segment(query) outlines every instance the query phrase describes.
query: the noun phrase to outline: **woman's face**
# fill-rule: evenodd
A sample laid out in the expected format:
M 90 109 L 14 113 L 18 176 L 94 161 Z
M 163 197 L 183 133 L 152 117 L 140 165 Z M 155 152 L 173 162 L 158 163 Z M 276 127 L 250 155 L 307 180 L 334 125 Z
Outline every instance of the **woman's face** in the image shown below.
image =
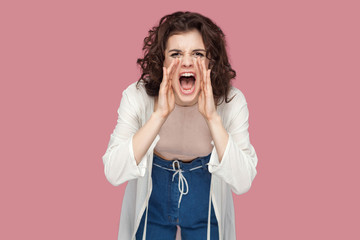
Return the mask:
M 196 104 L 197 103 L 200 90 L 200 74 L 199 70 L 195 65 L 195 60 L 199 57 L 201 61 L 205 61 L 206 68 L 208 68 L 209 61 L 206 57 L 206 52 L 202 37 L 198 30 L 192 30 L 190 31 L 176 34 L 169 37 L 166 44 L 164 65 L 167 69 L 176 58 L 180 59 L 179 66 L 172 79 L 172 87 L 174 92 L 176 105 L 189 106 Z

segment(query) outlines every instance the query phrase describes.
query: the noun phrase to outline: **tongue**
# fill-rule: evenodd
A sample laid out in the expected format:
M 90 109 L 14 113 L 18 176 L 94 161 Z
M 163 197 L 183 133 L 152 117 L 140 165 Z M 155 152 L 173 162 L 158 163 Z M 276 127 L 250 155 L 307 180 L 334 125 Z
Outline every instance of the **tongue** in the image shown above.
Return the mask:
M 181 87 L 186 90 L 189 89 L 191 89 L 194 84 L 194 82 L 195 82 L 193 78 L 181 78 L 180 81 Z

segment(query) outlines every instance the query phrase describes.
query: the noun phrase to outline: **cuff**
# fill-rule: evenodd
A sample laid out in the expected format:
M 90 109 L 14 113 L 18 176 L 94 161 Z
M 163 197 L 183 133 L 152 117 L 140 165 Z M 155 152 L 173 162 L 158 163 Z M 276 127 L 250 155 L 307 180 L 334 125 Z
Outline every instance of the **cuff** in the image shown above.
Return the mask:
M 229 149 L 230 143 L 232 140 L 230 133 L 228 133 L 229 139 L 228 137 L 228 142 L 225 149 L 221 162 L 219 161 L 219 157 L 217 153 L 216 149 L 214 145 L 214 141 L 210 141 L 213 146 L 213 148 L 209 162 L 209 166 L 208 164 L 210 174 L 211 173 L 213 173 L 222 168 L 222 167 L 227 160 L 228 156 Z
M 129 146 L 129 150 L 131 159 L 132 164 L 133 163 L 135 168 L 137 168 L 140 176 L 144 176 L 145 174 L 148 163 L 147 159 L 148 159 L 149 156 L 153 151 L 157 143 L 160 139 L 160 135 L 156 135 L 155 139 L 153 141 L 148 150 L 143 157 L 138 165 L 136 163 L 133 150 L 133 145 L 132 143 L 134 134 L 133 136 L 132 134 Z

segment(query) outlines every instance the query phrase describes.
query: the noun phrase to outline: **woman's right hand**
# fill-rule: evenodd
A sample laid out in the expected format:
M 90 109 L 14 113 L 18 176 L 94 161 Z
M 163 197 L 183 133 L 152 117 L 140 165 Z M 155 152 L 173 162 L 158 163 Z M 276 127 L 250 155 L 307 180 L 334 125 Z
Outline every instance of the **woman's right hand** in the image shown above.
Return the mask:
M 164 67 L 163 68 L 163 77 L 162 81 L 160 85 L 159 94 L 156 100 L 155 107 L 155 113 L 157 114 L 162 118 L 166 119 L 168 116 L 173 110 L 175 106 L 175 98 L 171 83 L 174 76 L 177 71 L 179 64 L 180 60 L 177 58 L 175 58 L 168 68 Z

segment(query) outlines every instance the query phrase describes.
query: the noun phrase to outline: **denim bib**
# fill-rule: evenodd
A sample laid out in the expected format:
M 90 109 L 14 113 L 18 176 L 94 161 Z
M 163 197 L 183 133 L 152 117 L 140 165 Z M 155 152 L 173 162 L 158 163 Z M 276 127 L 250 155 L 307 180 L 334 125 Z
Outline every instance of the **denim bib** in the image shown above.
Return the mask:
M 206 239 L 207 234 L 209 206 L 211 175 L 208 170 L 208 163 L 211 155 L 196 158 L 190 162 L 183 162 L 180 160 L 174 160 L 168 161 L 154 154 L 152 172 L 152 179 L 153 187 L 148 206 L 148 212 L 146 228 L 146 240 L 163 240 L 175 239 L 177 226 L 180 226 L 182 239 L 190 240 L 192 239 L 197 240 Z M 211 239 L 215 240 L 219 239 L 218 226 L 212 203 L 211 204 L 211 214 L 210 225 Z M 136 239 L 141 240 L 143 235 L 145 220 L 145 210 L 136 234 Z

